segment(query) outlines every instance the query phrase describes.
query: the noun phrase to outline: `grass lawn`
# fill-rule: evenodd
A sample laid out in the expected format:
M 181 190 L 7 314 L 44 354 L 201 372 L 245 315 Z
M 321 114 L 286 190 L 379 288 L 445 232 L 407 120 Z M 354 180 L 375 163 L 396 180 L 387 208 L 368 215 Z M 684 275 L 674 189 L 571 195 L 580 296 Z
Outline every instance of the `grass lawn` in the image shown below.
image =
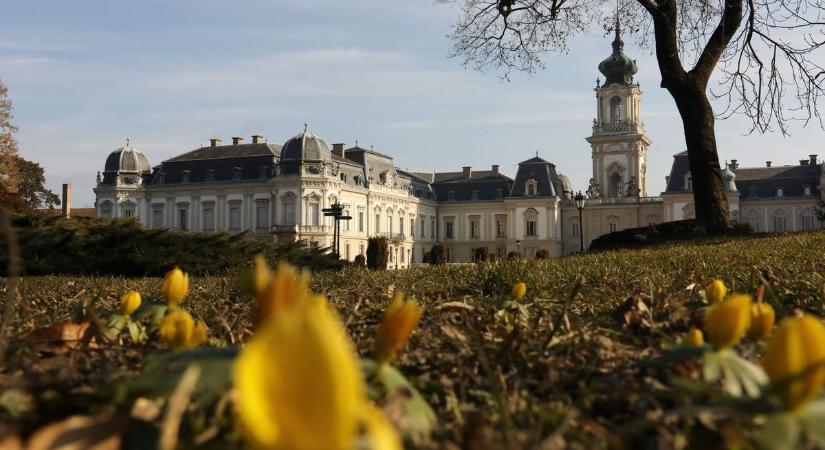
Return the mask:
M 739 292 L 753 292 L 760 282 L 767 283 L 765 299 L 773 304 L 779 318 L 799 310 L 825 317 L 825 232 L 814 232 L 575 256 L 538 261 L 456 265 L 377 272 L 353 269 L 314 274 L 311 288 L 326 295 L 337 309 L 362 355 L 370 355 L 375 328 L 392 293 L 398 290 L 416 298 L 427 310 L 396 365 L 435 410 L 438 420 L 430 436 L 407 440 L 406 448 L 445 449 L 679 448 L 689 442 L 691 448 L 746 445 L 755 432 L 750 416 L 691 407 L 721 404 L 719 390 L 697 387 L 702 367 L 693 359 L 664 367 L 639 364 L 669 348 L 693 325 L 700 325 L 703 283 L 718 277 Z M 158 434 L 163 419 L 137 420 L 133 411 L 135 399 L 116 388 L 139 372 L 147 355 L 164 351 L 155 338 L 142 345 L 107 343 L 93 348 L 55 349 L 26 339 L 30 333 L 61 321 L 116 309 L 120 294 L 131 288 L 142 292 L 144 299 L 159 298 L 160 278 L 74 277 L 34 277 L 24 279 L 0 374 L 0 436 L 13 433 L 25 437 L 44 426 L 72 415 L 123 417 L 122 435 L 147 439 Z M 230 278 L 193 278 L 190 293 L 182 305 L 208 323 L 211 346 L 226 347 L 241 345 L 252 334 L 252 301 L 239 296 Z M 215 402 L 194 402 L 183 417 L 179 440 L 184 447 L 227 448 L 235 442 L 230 413 Z M 526 314 L 508 318 L 500 309 L 514 283 L 520 281 L 527 283 Z M 758 362 L 762 345 L 745 341 L 738 350 L 742 356 Z M 570 299 L 568 314 L 561 314 Z

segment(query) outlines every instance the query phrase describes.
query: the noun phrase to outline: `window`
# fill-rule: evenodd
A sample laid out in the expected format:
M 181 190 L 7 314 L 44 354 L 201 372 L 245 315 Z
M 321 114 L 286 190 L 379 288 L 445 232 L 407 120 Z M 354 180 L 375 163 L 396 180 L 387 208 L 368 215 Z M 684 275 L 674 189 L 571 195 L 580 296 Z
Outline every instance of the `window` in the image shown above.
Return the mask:
M 405 261 L 405 252 L 403 248 L 402 247 L 400 254 L 400 260 L 403 264 Z
M 623 103 L 620 97 L 617 96 L 610 99 L 610 115 L 611 123 L 616 124 L 624 120 L 624 110 Z
M 784 209 L 779 209 L 773 212 L 773 232 L 779 233 L 787 231 L 787 213 Z
M 747 222 L 754 232 L 758 232 L 761 231 L 760 226 L 760 218 L 759 213 L 755 210 L 750 210 L 745 213 L 745 217 Z
M 758 191 L 756 186 L 750 186 L 748 190 L 748 196 L 751 197 L 758 197 Z
M 244 170 L 240 167 L 235 167 L 233 170 L 233 179 L 234 181 L 238 181 L 241 180 L 242 176 L 242 170 Z
M 163 216 L 163 206 L 157 206 L 153 207 L 152 218 L 152 227 L 157 228 L 163 227 L 164 223 Z
M 455 201 L 455 192 L 453 191 L 448 191 L 447 198 L 448 201 Z
M 364 212 L 359 210 L 358 215 L 358 231 L 360 232 L 364 232 Z
M 815 211 L 811 208 L 804 208 L 801 212 L 801 218 L 800 222 L 802 230 L 811 230 L 815 229 Z
M 690 173 L 687 173 L 685 176 L 685 190 L 688 191 L 692 191 L 692 177 Z
M 496 216 L 496 238 L 506 238 L 506 216 Z
M 308 203 L 307 214 L 307 224 L 313 226 L 319 226 L 319 203 L 315 202 L 310 202 L 312 203 Z
M 203 226 L 204 230 L 215 230 L 215 216 L 214 211 L 215 213 L 214 206 L 210 205 L 204 205 L 203 210 Z
M 426 216 L 422 215 L 420 217 L 420 238 L 425 238 L 425 227 L 426 229 L 425 221 L 425 217 Z
M 350 260 L 350 245 L 348 242 L 345 247 L 345 254 L 346 260 Z
M 215 170 L 213 169 L 207 169 L 206 172 L 205 180 L 208 182 L 211 182 L 215 181 Z
M 399 232 L 402 236 L 404 233 L 404 222 L 403 217 L 399 217 Z
M 531 179 L 526 182 L 525 187 L 525 191 L 527 196 L 533 196 L 537 194 L 537 182 L 533 179 Z
M 469 230 L 470 234 L 470 238 L 476 239 L 480 239 L 480 216 L 470 216 L 470 225 Z
M 388 227 L 387 228 L 387 232 L 392 233 L 393 229 L 393 218 L 392 216 L 388 216 L 387 219 L 387 223 Z
M 430 237 L 431 239 L 435 239 L 437 237 L 436 230 L 436 220 L 434 216 L 431 216 L 430 219 L 431 230 Z
M 362 255 L 364 254 L 364 246 L 365 245 L 361 244 L 359 246 L 359 254 Z
M 415 220 L 414 218 L 410 218 L 410 231 L 411 237 L 414 237 L 415 231 Z
M 579 225 L 580 225 L 576 218 L 574 218 L 575 221 L 571 224 L 571 228 L 572 236 L 574 237 L 578 237 L 580 233 Z
M 125 217 L 133 217 L 134 215 L 134 210 L 132 206 L 123 206 L 122 209 L 122 216 Z
M 453 227 L 453 223 L 451 220 L 445 222 L 445 239 L 452 239 L 454 238 Z
M 101 216 L 107 218 L 112 218 L 112 205 L 109 201 L 105 201 L 107 202 L 102 203 L 100 208 Z
M 380 232 L 380 213 L 376 213 L 375 215 L 375 219 L 374 232 L 376 234 Z
M 503 189 L 499 188 L 497 189 L 496 190 L 496 199 L 501 200 L 499 199 L 503 199 Z
M 181 173 L 181 182 L 184 183 L 190 183 L 191 175 L 191 171 L 189 170 L 183 170 Z
M 809 186 L 805 186 L 803 191 L 805 196 L 809 196 L 812 195 L 811 187 Z
M 529 208 L 524 212 L 525 226 L 525 236 L 538 236 L 537 223 L 538 225 L 538 213 L 534 208 Z
M 290 226 L 295 225 L 295 212 L 296 206 L 295 197 L 293 193 L 288 193 L 282 197 L 282 216 L 281 221 L 283 225 Z
M 619 223 L 619 217 L 615 216 L 609 216 L 608 218 L 607 216 L 608 228 L 608 232 L 614 232 L 618 231 L 619 227 L 618 225 Z
M 613 172 L 610 177 L 610 194 L 615 197 L 618 197 L 622 195 L 622 190 L 623 184 L 622 175 L 617 172 Z
M 777 197 L 781 197 L 784 196 L 784 191 L 782 187 L 777 187 L 776 191 L 776 195 Z
M 256 229 L 265 229 L 269 226 L 268 215 L 268 206 L 264 203 L 258 203 L 256 206 Z
M 231 203 L 229 209 L 229 230 L 241 230 L 241 209 L 239 203 Z
M 188 228 L 188 213 L 187 208 L 179 208 L 178 211 L 178 228 L 182 230 L 187 230 Z
M 473 190 L 471 193 L 471 200 L 477 201 L 478 199 L 479 201 L 479 191 L 477 190 Z
M 344 220 L 344 229 L 345 231 L 349 231 L 350 229 L 350 220 Z M 346 210 L 343 210 L 343 215 L 346 216 L 350 216 L 350 213 L 348 209 L 344 209 Z

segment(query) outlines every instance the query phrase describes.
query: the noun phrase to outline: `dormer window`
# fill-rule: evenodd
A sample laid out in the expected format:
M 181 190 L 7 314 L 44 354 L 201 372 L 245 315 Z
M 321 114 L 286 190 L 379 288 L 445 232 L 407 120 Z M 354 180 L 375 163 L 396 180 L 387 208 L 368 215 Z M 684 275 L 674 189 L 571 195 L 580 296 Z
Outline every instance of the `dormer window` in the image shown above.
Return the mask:
M 183 170 L 181 173 L 181 182 L 184 183 L 189 183 L 191 178 L 191 171 L 187 170 Z
M 503 189 L 499 188 L 496 191 L 496 199 L 503 199 Z
M 268 167 L 266 166 L 259 166 L 259 172 L 258 177 L 262 179 L 264 179 L 267 177 Z
M 525 191 L 527 196 L 533 196 L 537 195 L 537 182 L 533 179 L 531 179 L 526 182 L 525 189 Z
M 208 182 L 212 182 L 215 181 L 215 169 L 207 169 L 206 172 L 205 180 Z
M 347 181 L 347 175 L 345 173 L 341 173 L 340 175 L 340 179 L 341 181 L 346 183 Z
M 784 195 L 784 191 L 782 187 L 777 187 L 776 192 L 776 196 L 779 197 L 783 197 Z
M 479 200 L 479 191 L 477 190 L 473 190 L 471 193 L 471 200 L 475 200 L 473 201 Z
M 806 185 L 804 188 L 804 194 L 805 196 L 809 196 L 812 195 L 811 187 Z
M 455 192 L 453 191 L 448 191 L 447 198 L 448 201 L 455 201 Z
M 751 197 L 758 197 L 758 193 L 757 188 L 756 186 L 750 186 L 748 190 L 748 196 Z
M 685 176 L 685 183 L 684 183 L 686 192 L 687 191 L 692 191 L 692 177 L 690 173 L 688 172 Z
M 233 170 L 233 181 L 237 181 L 241 180 L 242 174 L 243 169 L 240 167 L 235 167 Z
M 385 185 L 387 182 L 387 174 L 386 172 L 382 172 L 379 176 L 380 184 Z

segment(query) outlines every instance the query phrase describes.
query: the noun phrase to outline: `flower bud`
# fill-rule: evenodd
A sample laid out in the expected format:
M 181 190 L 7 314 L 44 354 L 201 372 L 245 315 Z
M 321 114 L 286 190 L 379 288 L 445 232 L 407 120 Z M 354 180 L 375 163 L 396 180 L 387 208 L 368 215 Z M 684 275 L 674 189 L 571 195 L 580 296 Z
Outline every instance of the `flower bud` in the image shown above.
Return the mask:
M 176 266 L 174 269 L 168 272 L 165 276 L 161 289 L 162 294 L 166 300 L 168 306 L 172 307 L 180 303 L 187 294 L 189 289 L 189 276 L 178 268 Z
M 141 296 L 138 292 L 134 291 L 128 291 L 121 296 L 120 309 L 120 314 L 126 316 L 131 315 L 141 304 Z
M 512 286 L 510 295 L 511 299 L 516 300 L 521 300 L 525 296 L 527 288 L 525 282 L 519 282 Z
M 418 306 L 414 300 L 405 301 L 403 294 L 397 293 L 386 310 L 376 333 L 376 358 L 380 364 L 391 362 L 405 345 L 410 335 L 420 319 L 423 312 L 422 308 Z
M 721 350 L 732 347 L 742 339 L 750 324 L 752 299 L 750 295 L 744 294 L 733 294 L 724 300 L 707 308 L 705 319 L 705 334 L 716 350 Z
M 763 362 L 764 368 L 774 390 L 782 400 L 787 410 L 795 412 L 801 410 L 804 405 L 817 396 L 825 379 L 825 326 L 820 319 L 809 315 L 799 317 L 788 317 L 782 320 L 766 347 Z
M 171 350 L 180 350 L 192 348 L 198 346 L 206 340 L 206 326 L 200 319 L 196 322 L 188 312 L 179 308 L 165 316 L 160 325 L 159 330 L 160 337 Z
M 704 345 L 704 337 L 702 331 L 696 328 L 692 328 L 681 338 L 681 344 L 685 346 L 700 346 Z
M 775 312 L 771 305 L 766 303 L 754 303 L 751 308 L 751 323 L 747 333 L 748 338 L 753 341 L 757 341 L 765 339 L 770 336 L 775 322 Z
M 723 281 L 719 279 L 713 279 L 705 288 L 705 295 L 707 300 L 710 305 L 721 302 L 725 297 L 728 291 L 728 290 Z

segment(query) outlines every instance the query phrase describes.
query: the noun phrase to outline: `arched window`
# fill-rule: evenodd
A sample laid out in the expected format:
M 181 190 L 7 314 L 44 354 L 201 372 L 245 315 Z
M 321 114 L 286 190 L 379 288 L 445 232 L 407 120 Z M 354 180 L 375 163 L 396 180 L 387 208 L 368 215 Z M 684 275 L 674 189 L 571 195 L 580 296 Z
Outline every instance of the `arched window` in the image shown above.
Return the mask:
M 539 215 L 537 211 L 533 208 L 529 208 L 524 212 L 525 226 L 525 233 L 524 233 L 526 237 L 534 237 L 538 236 L 538 227 L 537 229 Z
M 307 207 L 306 212 L 306 219 L 304 223 L 311 226 L 316 226 L 320 225 L 320 197 L 314 195 L 307 198 L 306 203 Z
M 612 215 L 607 217 L 608 232 L 615 232 L 619 230 L 620 217 Z
M 776 191 L 776 195 L 777 197 L 781 197 L 784 196 L 784 189 L 781 187 L 777 187 Z
M 745 212 L 744 216 L 746 221 L 755 233 L 761 231 L 760 226 L 760 215 L 758 211 L 753 209 L 750 209 Z
M 788 213 L 784 209 L 780 208 L 774 211 L 772 215 L 773 225 L 773 232 L 779 233 L 787 231 Z
M 616 124 L 624 120 L 624 108 L 623 103 L 620 97 L 617 96 L 610 99 L 610 115 L 611 123 Z
M 531 178 L 525 182 L 525 194 L 528 196 L 533 196 L 537 195 L 537 183 L 535 179 Z
M 136 204 L 130 201 L 126 201 L 120 205 L 120 217 L 132 217 L 136 216 Z
M 813 208 L 807 207 L 803 208 L 800 214 L 800 225 L 801 230 L 813 230 L 816 228 L 815 223 L 815 212 Z
M 622 175 L 617 172 L 613 172 L 610 177 L 610 194 L 615 197 L 622 196 L 623 184 Z
M 296 221 L 295 220 L 296 196 L 292 192 L 284 194 L 281 198 L 281 224 L 289 226 L 295 225 Z

